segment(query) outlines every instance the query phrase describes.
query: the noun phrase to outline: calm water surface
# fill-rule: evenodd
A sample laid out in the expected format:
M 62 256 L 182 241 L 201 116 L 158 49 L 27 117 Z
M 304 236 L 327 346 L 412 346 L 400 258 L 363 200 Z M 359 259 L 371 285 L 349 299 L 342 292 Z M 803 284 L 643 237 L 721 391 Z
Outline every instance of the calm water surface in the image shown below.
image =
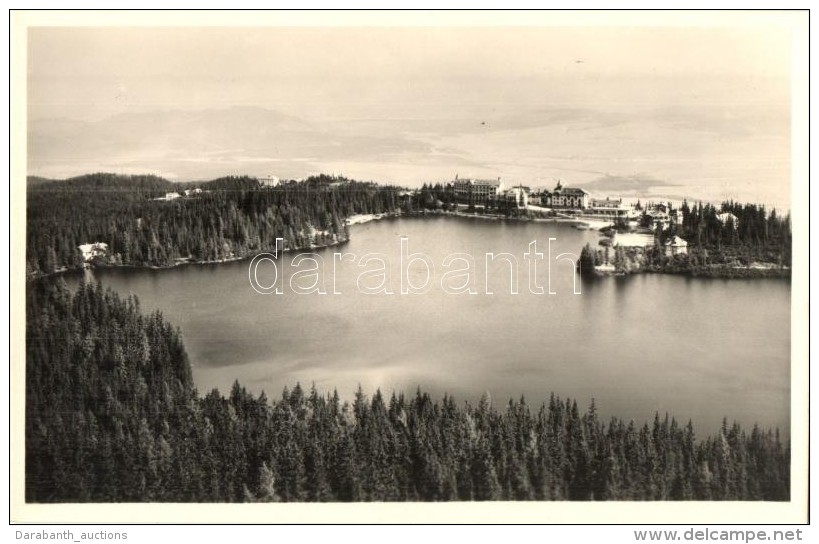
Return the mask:
M 667 412 L 684 422 L 691 418 L 702 435 L 716 431 L 724 415 L 745 425 L 778 426 L 786 434 L 789 427 L 790 379 L 790 283 L 780 280 L 710 280 L 658 275 L 642 275 L 577 283 L 582 294 L 573 294 L 574 273 L 566 261 L 538 261 L 537 284 L 548 290 L 549 272 L 555 294 L 532 295 L 526 251 L 532 240 L 548 260 L 548 239 L 552 237 L 552 258 L 565 251 L 577 254 L 586 242 L 597 243 L 597 233 L 553 223 L 501 223 L 475 219 L 441 217 L 430 219 L 396 219 L 353 226 L 351 241 L 342 247 L 316 251 L 324 260 L 323 282 L 328 294 L 296 294 L 289 286 L 293 255 L 285 254 L 278 263 L 283 295 L 256 294 L 248 282 L 248 261 L 162 270 L 96 270 L 94 277 L 122 294 L 137 294 L 144 310 L 158 309 L 182 330 L 198 388 L 203 393 L 215 387 L 226 393 L 235 379 L 252 390 L 277 398 L 283 387 L 299 383 L 350 398 L 360 383 L 366 393 L 400 391 L 413 394 L 417 386 L 434 394 L 450 393 L 460 400 L 475 401 L 488 390 L 496 407 L 521 396 L 538 406 L 550 393 L 577 398 L 584 409 L 593 396 L 601 413 L 641 422 Z M 407 236 L 409 251 L 427 254 L 435 267 L 429 292 L 418 295 L 400 295 L 400 237 Z M 474 256 L 473 279 L 478 294 L 447 295 L 440 286 L 444 258 L 453 252 Z M 377 268 L 377 262 L 361 267 L 358 262 L 368 253 L 382 253 L 390 263 L 389 284 L 395 295 L 363 295 L 355 283 L 363 271 Z M 511 252 L 518 260 L 518 295 L 510 294 L 510 265 L 499 260 L 486 267 L 485 253 Z M 268 262 L 257 270 L 263 283 L 271 281 L 273 267 Z M 409 275 L 417 285 L 424 281 L 424 267 L 412 266 Z M 356 262 L 337 262 L 333 273 L 334 252 L 352 253 Z M 376 285 L 378 280 L 363 278 L 363 285 Z M 312 279 L 302 277 L 297 284 L 308 285 Z

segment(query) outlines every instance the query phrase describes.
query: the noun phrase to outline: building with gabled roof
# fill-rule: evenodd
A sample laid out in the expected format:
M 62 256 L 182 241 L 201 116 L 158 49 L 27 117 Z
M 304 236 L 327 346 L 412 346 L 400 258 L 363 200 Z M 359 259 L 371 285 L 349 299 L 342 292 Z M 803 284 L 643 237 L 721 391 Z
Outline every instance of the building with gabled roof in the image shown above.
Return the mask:
M 679 255 L 687 254 L 687 248 L 688 244 L 687 241 L 675 235 L 675 236 L 671 238 L 665 242 L 665 255 L 671 257 Z
M 739 220 L 733 213 L 727 212 L 717 214 L 717 217 L 722 224 L 724 226 L 729 224 L 729 222 L 732 224 L 734 229 L 737 229 Z
M 559 180 L 555 189 L 544 198 L 542 196 L 541 201 L 545 201 L 544 205 L 553 208 L 584 209 L 589 208 L 589 200 L 590 196 L 589 192 L 581 188 L 563 187 Z

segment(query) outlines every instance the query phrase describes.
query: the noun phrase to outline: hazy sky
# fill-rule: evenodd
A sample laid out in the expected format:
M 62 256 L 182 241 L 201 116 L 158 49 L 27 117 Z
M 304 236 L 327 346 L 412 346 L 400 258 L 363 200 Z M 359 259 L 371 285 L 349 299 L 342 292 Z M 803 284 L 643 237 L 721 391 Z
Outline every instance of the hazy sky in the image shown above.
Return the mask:
M 469 28 L 31 28 L 28 36 L 29 173 L 59 177 L 78 174 L 85 168 L 130 172 L 152 171 L 177 179 L 209 178 L 232 173 L 299 177 L 317 171 L 335 171 L 358 177 L 413 185 L 460 175 L 497 176 L 528 184 L 551 184 L 558 177 L 570 183 L 624 192 L 627 187 L 673 196 L 762 198 L 786 205 L 790 174 L 790 38 L 787 30 L 770 27 L 720 28 L 589 28 L 543 27 Z M 241 106 L 232 120 L 219 111 Z
M 490 106 L 520 106 L 565 104 L 615 107 L 619 104 L 653 106 L 684 105 L 702 100 L 759 103 L 786 100 L 789 71 L 787 33 L 748 29 L 464 28 L 321 28 L 154 28 L 49 28 L 31 30 L 29 54 L 30 112 L 33 117 L 62 116 L 90 119 L 133 110 L 251 105 L 282 109 L 297 115 L 346 117 L 387 110 L 394 116 L 422 115 L 466 103 Z

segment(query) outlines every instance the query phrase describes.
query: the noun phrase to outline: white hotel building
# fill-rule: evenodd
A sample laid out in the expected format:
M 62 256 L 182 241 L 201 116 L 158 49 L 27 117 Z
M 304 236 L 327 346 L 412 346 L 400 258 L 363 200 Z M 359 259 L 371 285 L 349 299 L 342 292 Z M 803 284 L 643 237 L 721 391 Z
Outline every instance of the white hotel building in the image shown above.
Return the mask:
M 469 202 L 477 204 L 485 202 L 488 199 L 495 199 L 503 189 L 503 184 L 500 177 L 495 180 L 471 179 L 459 179 L 457 175 L 453 183 L 454 193 L 458 202 L 468 203 Z

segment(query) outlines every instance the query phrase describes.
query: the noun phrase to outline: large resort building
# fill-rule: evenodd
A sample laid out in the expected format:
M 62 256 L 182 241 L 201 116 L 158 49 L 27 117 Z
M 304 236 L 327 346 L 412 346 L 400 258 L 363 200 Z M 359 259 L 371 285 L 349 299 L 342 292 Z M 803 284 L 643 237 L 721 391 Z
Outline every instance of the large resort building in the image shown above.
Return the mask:
M 589 193 L 583 189 L 578 188 L 564 187 L 559 181 L 554 190 L 541 197 L 541 202 L 545 207 L 571 209 L 585 209 L 589 207 Z
M 489 199 L 495 199 L 503 189 L 503 184 L 500 177 L 495 180 L 469 179 L 459 179 L 457 174 L 453 184 L 455 196 L 459 202 L 468 203 L 482 203 Z
M 519 185 L 505 189 L 500 177 L 494 180 L 467 178 L 459 178 L 457 174 L 450 186 L 458 203 L 480 205 L 489 201 L 498 202 L 504 201 L 506 205 L 513 205 L 519 209 L 527 209 L 530 205 L 574 212 L 586 217 L 610 221 L 620 219 L 631 220 L 637 217 L 634 207 L 623 203 L 621 199 L 604 199 L 592 198 L 589 192 L 582 188 L 566 187 L 559 181 L 552 191 L 544 190 L 534 193 L 530 188 Z
M 605 220 L 630 219 L 636 218 L 636 212 L 633 207 L 623 204 L 621 199 L 609 199 L 608 197 L 604 199 L 590 199 L 589 207 L 583 211 L 584 215 Z
M 505 189 L 501 177 L 495 180 L 477 179 L 460 179 L 457 175 L 451 185 L 457 202 L 469 204 L 482 205 L 490 201 L 519 209 L 528 209 L 531 188 L 520 185 Z

